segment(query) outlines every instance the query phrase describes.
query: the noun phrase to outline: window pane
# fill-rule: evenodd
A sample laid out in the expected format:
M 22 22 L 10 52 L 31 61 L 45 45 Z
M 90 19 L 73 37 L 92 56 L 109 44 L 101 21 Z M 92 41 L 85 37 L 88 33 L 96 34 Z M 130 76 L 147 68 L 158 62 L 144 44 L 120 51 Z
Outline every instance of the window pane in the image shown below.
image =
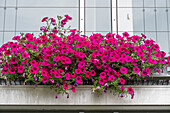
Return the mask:
M 18 6 L 25 6 L 32 7 L 30 6 L 34 7 L 41 6 L 42 7 L 43 6 L 48 7 L 46 6 L 57 7 L 78 7 L 78 0 L 50 0 L 50 3 L 49 0 L 18 0 Z
M 3 44 L 3 32 L 0 32 L 0 48 Z
M 1 14 L 0 19 L 0 31 L 4 30 L 3 29 L 3 27 L 4 23 L 3 25 L 4 21 L 4 9 L 2 8 L 0 8 L 0 16 Z
M 102 35 L 106 36 L 107 33 L 110 33 L 108 32 L 85 32 L 85 35 L 89 37 L 90 36 L 96 33 L 100 33 Z
M 105 31 L 110 32 L 111 30 L 111 19 L 110 8 L 86 8 L 85 11 L 85 31 Z
M 118 7 L 132 7 L 132 0 L 118 0 Z
M 154 4 L 154 0 L 144 0 L 144 7 L 154 7 L 155 3 Z
M 166 0 L 156 0 L 156 7 L 166 7 Z
M 145 30 L 148 31 L 155 31 L 156 30 L 155 23 L 155 15 L 154 8 L 145 8 Z
M 6 10 L 5 23 L 5 31 L 7 30 L 10 31 L 8 30 L 12 31 L 15 31 L 15 19 L 16 9 L 14 8 L 7 8 Z
M 165 56 L 168 56 L 169 48 L 170 47 L 168 37 L 168 32 L 157 32 L 158 39 L 157 37 L 158 41 L 156 42 L 159 44 L 160 48 L 160 50 L 162 50 L 166 52 L 168 54 Z
M 134 32 L 133 33 L 132 31 L 127 33 L 131 36 L 135 35 L 134 34 Z M 118 34 L 122 36 L 123 36 L 123 33 L 125 32 L 119 31 Z
M 28 32 L 16 32 L 16 36 L 20 36 L 21 34 L 22 33 L 27 34 L 25 33 L 30 33 L 34 35 L 35 37 L 39 37 L 40 33 L 39 31 L 37 32 L 28 31 Z
M 0 6 L 0 7 L 4 7 L 5 5 L 5 0 L 1 0 L 0 3 L 1 1 Z
M 133 19 L 132 8 L 119 8 L 118 11 L 118 30 L 123 32 L 126 31 L 133 31 Z
M 170 32 L 170 8 L 168 8 L 168 18 L 169 30 Z
M 167 31 L 167 17 L 166 8 L 157 8 L 156 16 L 157 18 L 157 30 L 160 31 Z
M 167 0 L 167 6 L 170 7 L 170 0 Z
M 85 0 L 85 7 L 110 7 L 110 0 Z
M 144 27 L 143 14 L 143 9 L 141 8 L 133 8 L 133 31 L 144 31 Z
M 50 8 L 46 9 L 42 8 L 19 8 L 18 10 L 17 17 L 18 15 L 17 20 L 17 30 L 20 31 L 39 31 L 40 27 L 45 24 L 41 22 L 41 20 L 42 18 L 47 16 L 53 18 L 57 19 L 57 15 L 65 16 L 63 15 L 68 14 L 73 18 L 71 21 L 67 22 L 66 26 L 64 27 L 67 27 L 71 25 L 71 28 L 75 28 L 78 29 L 78 17 L 79 19 L 78 12 L 78 8 Z
M 132 0 L 132 6 L 135 7 L 143 7 L 143 0 Z
M 15 7 L 13 6 L 16 6 L 16 0 L 6 0 L 6 5 L 7 7 L 11 6 Z
M 156 41 L 156 32 L 145 32 L 145 34 L 148 40 L 149 39 L 154 39 L 152 40 Z
M 134 35 L 142 36 L 141 33 L 146 34 L 143 32 L 138 32 L 134 31 L 133 34 Z
M 14 38 L 15 33 L 13 32 L 4 32 L 4 43 L 9 42 L 7 41 L 12 41 L 13 36 Z

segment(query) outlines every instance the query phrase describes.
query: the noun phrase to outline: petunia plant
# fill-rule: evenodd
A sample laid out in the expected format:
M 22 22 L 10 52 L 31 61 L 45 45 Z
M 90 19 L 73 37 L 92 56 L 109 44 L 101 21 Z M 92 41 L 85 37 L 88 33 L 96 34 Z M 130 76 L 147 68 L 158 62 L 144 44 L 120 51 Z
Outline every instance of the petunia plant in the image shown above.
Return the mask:
M 66 93 L 69 98 L 69 94 L 68 90 L 72 89 L 72 92 L 75 92 L 75 87 L 84 83 L 82 82 L 91 82 L 94 90 L 98 92 L 98 94 L 105 92 L 109 89 L 113 89 L 119 93 L 120 97 L 122 97 L 126 94 L 130 94 L 133 99 L 134 93 L 134 89 L 130 86 L 126 88 L 124 86 L 127 80 L 142 79 L 146 79 L 151 76 L 155 72 L 159 72 L 159 69 L 163 68 L 170 64 L 170 56 L 165 60 L 166 53 L 164 51 L 160 51 L 159 45 L 155 43 L 155 41 L 151 39 L 147 39 L 145 35 L 137 36 L 138 35 L 131 36 L 125 31 L 122 36 L 117 34 L 111 33 L 107 33 L 106 35 L 102 35 L 99 33 L 95 33 L 90 36 L 83 35 L 75 29 L 66 28 L 65 26 L 68 21 L 72 19 L 69 15 L 64 15 L 64 17 L 58 16 L 57 19 L 46 17 L 42 19 L 42 22 L 47 22 L 46 26 L 43 26 L 40 28 L 41 32 L 38 37 L 33 34 L 29 33 L 21 33 L 21 35 L 12 37 L 13 42 L 8 42 L 2 45 L 0 49 L 0 68 L 2 68 L 1 74 L 1 78 L 7 81 L 15 81 L 22 78 L 25 82 L 30 81 L 34 82 L 37 85 L 41 83 L 51 85 L 54 87 L 57 93 L 56 98 L 58 98 L 58 94 L 62 92 Z

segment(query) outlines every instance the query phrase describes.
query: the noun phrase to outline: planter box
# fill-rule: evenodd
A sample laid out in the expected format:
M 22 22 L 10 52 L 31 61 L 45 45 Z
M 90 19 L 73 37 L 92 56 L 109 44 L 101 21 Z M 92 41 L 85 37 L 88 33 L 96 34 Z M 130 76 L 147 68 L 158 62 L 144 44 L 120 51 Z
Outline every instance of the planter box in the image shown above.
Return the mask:
M 134 99 L 131 99 L 130 96 L 123 98 L 118 97 L 118 94 L 115 94 L 108 92 L 105 94 L 98 96 L 91 90 L 92 86 L 90 85 L 83 85 L 76 88 L 76 92 L 74 93 L 73 94 L 70 90 L 70 98 L 66 98 L 66 97 L 65 93 L 64 95 L 60 94 L 58 99 L 55 99 L 56 92 L 48 86 L 38 86 L 35 90 L 33 85 L 29 85 L 23 86 L 25 85 L 7 86 L 8 85 L 2 86 L 1 84 L 0 89 L 0 109 L 2 110 L 9 109 L 14 109 L 12 110 L 19 109 L 35 109 L 56 110 L 73 110 L 71 109 L 78 110 L 98 110 L 102 109 L 109 110 L 125 110 L 127 109 L 134 110 L 134 108 L 139 110 L 144 108 L 149 110 L 151 109 L 166 110 L 170 110 L 170 86 L 166 85 L 151 85 L 153 86 L 143 85 L 133 86 L 133 87 L 135 91 L 135 95 Z M 161 108 L 159 107 L 155 107 L 157 106 L 161 106 Z M 64 107 L 67 106 L 67 109 Z M 136 106 L 137 107 L 132 107 L 132 106 Z

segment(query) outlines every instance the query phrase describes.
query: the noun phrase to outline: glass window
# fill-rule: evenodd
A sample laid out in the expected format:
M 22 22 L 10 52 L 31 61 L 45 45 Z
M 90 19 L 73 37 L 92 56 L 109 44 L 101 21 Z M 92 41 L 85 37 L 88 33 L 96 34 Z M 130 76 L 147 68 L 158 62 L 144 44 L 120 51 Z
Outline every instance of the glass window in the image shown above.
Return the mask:
M 48 17 L 57 18 L 57 15 L 64 16 L 65 14 L 69 14 L 73 19 L 67 23 L 65 27 L 67 27 L 71 25 L 71 28 L 75 28 L 78 29 L 78 24 L 79 26 L 78 22 L 79 22 L 78 8 L 20 8 L 18 9 L 17 18 L 17 30 L 20 31 L 39 31 L 40 27 L 45 24 L 41 22 L 42 18 L 48 16 Z
M 133 35 L 137 35 L 141 36 L 141 33 L 146 34 L 143 32 L 139 32 L 135 31 L 134 30 Z
M 0 8 L 0 16 L 1 14 L 0 19 L 0 31 L 4 30 L 3 29 L 3 27 L 4 23 L 3 25 L 4 21 L 4 8 Z
M 154 7 L 155 5 L 154 0 L 144 0 L 144 7 Z
M 167 0 L 167 7 L 170 7 L 170 0 Z
M 132 7 L 143 7 L 143 0 L 132 0 Z M 127 0 L 127 1 L 128 1 L 129 0 Z
M 118 0 L 118 7 L 132 7 L 132 0 Z
M 168 32 L 157 32 L 157 37 L 158 35 L 157 39 L 158 39 L 157 43 L 159 44 L 160 48 L 160 50 L 162 50 L 166 52 L 167 53 L 166 56 L 168 56 L 170 46 L 169 43 L 168 36 Z
M 18 0 L 18 6 L 27 7 L 48 7 L 46 6 L 51 7 L 78 7 L 78 1 L 80 0 L 50 0 L 50 3 L 49 0 Z
M 143 9 L 141 8 L 133 8 L 133 31 L 144 31 L 144 26 L 143 13 Z
M 0 32 L 0 48 L 3 44 L 3 32 Z
M 110 7 L 110 0 L 85 0 L 85 7 Z
M 89 37 L 90 36 L 96 33 L 100 33 L 102 35 L 106 36 L 107 33 L 110 33 L 108 32 L 95 32 L 89 31 L 91 32 L 86 32 L 85 35 Z
M 8 30 L 12 31 L 15 31 L 15 19 L 16 9 L 14 8 L 7 8 L 6 10 L 5 23 L 5 31 L 10 31 Z
M 156 7 L 166 7 L 166 0 L 156 0 Z
M 168 18 L 169 30 L 170 32 L 170 8 L 168 8 Z
M 16 5 L 16 0 L 6 0 L 6 6 L 9 7 L 15 7 Z
M 132 35 L 133 37 L 134 33 L 133 31 L 129 31 L 128 33 L 131 37 Z M 118 34 L 122 36 L 124 35 L 122 34 L 126 31 L 119 31 Z
M 167 23 L 167 17 L 166 8 L 157 8 L 156 11 L 157 9 L 156 13 L 157 21 L 157 30 L 160 31 L 167 31 L 167 25 L 168 21 Z
M 145 34 L 148 40 L 149 39 L 154 39 L 152 40 L 157 41 L 156 38 L 156 32 L 145 32 Z
M 145 30 L 148 31 L 155 31 L 156 30 L 155 21 L 155 13 L 154 8 L 145 8 Z
M 5 5 L 5 0 L 1 0 L 0 3 L 1 1 L 0 6 L 0 7 L 4 7 Z
M 12 41 L 13 36 L 14 38 L 15 32 L 4 32 L 4 43 L 9 42 L 7 41 Z
M 100 32 L 104 31 L 111 32 L 111 17 L 110 8 L 86 8 L 85 11 L 85 31 L 102 31 Z
M 118 30 L 123 32 L 126 31 L 133 31 L 133 19 L 132 8 L 118 8 Z

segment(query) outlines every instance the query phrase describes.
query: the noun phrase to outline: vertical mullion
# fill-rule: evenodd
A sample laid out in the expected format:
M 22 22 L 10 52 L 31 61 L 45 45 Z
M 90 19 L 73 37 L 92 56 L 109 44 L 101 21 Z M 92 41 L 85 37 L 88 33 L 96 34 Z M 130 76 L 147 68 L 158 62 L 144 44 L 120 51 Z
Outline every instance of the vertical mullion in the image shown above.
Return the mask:
M 79 5 L 80 3 L 80 19 L 79 17 L 80 25 L 80 31 L 84 36 L 85 32 L 85 0 L 78 0 L 80 1 Z
M 15 34 L 16 36 L 16 32 L 17 22 L 17 16 L 18 4 L 18 0 L 16 0 L 16 6 L 15 19 Z
M 145 11 L 144 2 L 146 1 L 143 0 L 143 17 L 144 29 L 144 35 L 145 33 Z
M 156 6 L 156 0 L 154 0 L 154 6 L 155 10 L 154 8 L 155 14 L 155 24 L 156 36 L 156 41 L 158 44 L 158 40 L 157 29 L 157 20 L 156 11 L 157 13 Z
M 6 14 L 6 0 L 5 0 L 4 13 L 4 17 L 3 30 L 3 40 L 2 40 L 4 44 L 4 40 L 5 30 L 5 26 Z
M 110 6 L 111 18 L 111 34 L 113 30 L 112 28 L 113 24 L 112 23 L 112 0 L 110 0 Z
M 166 0 L 166 8 L 167 20 L 167 25 L 168 37 L 168 48 L 169 46 L 168 51 L 168 56 L 170 53 L 170 41 L 169 37 L 170 39 L 169 27 L 169 23 L 168 19 L 169 21 L 168 10 L 168 1 Z
M 118 35 L 118 0 L 116 0 L 116 31 Z

